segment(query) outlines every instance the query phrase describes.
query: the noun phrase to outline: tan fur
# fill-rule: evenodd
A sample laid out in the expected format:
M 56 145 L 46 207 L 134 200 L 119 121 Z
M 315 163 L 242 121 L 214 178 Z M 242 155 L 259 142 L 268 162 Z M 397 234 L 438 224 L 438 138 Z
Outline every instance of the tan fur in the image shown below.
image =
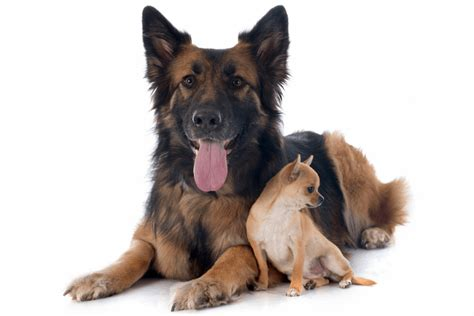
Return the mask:
M 157 132 L 160 142 L 154 154 L 154 166 L 153 184 L 147 204 L 145 219 L 137 229 L 130 248 L 118 261 L 105 269 L 74 281 L 65 293 L 78 300 L 90 300 L 118 293 L 129 287 L 150 269 L 169 279 L 190 280 L 175 296 L 175 309 L 200 308 L 227 303 L 233 295 L 253 284 L 258 273 L 257 264 L 247 243 L 245 225 L 250 205 L 261 188 L 262 181 L 270 177 L 292 153 L 281 133 L 279 109 L 283 86 L 288 77 L 287 64 L 288 35 L 285 9 L 278 6 L 251 31 L 240 33 L 238 45 L 216 54 L 192 45 L 190 35 L 176 31 L 156 9 L 146 7 L 143 14 L 143 36 L 147 59 L 147 77 L 151 84 Z M 235 131 L 248 127 L 249 134 L 241 145 L 250 151 L 252 159 L 232 154 L 237 164 L 229 164 L 229 174 L 225 184 L 218 192 L 204 194 L 193 187 L 191 147 L 179 128 L 184 116 L 176 112 L 188 112 L 194 105 L 205 106 L 209 103 L 218 108 L 224 104 L 215 101 L 218 90 L 243 102 L 234 102 L 242 110 L 250 109 L 257 115 Z M 369 222 L 381 226 L 365 229 L 361 236 L 367 248 L 384 246 L 387 234 L 392 233 L 390 223 L 400 221 L 400 217 L 392 216 L 401 205 L 400 185 L 395 182 L 375 191 L 382 197 L 379 208 L 357 213 L 361 216 L 348 216 L 348 220 L 354 219 L 363 221 L 352 226 L 365 227 Z M 314 212 L 310 215 L 324 230 L 328 237 L 339 245 L 352 244 L 341 217 L 341 200 L 336 181 L 332 181 L 327 191 L 332 202 L 324 217 Z M 299 295 L 305 271 L 304 253 L 309 253 L 298 241 L 309 241 L 293 233 L 294 253 L 284 258 L 284 264 L 290 264 L 288 270 L 294 277 L 289 295 Z M 308 210 L 302 210 L 299 216 L 288 220 L 305 235 L 320 233 L 310 219 Z M 265 284 L 270 286 L 281 281 L 283 275 L 268 264 Z M 320 136 L 301 135 L 296 137 L 300 146 L 311 140 L 318 141 L 317 148 L 304 148 L 309 152 L 323 150 L 319 144 Z M 325 264 L 335 263 L 335 269 L 345 264 L 344 258 L 338 254 Z M 239 88 L 230 86 L 234 77 L 241 77 L 247 84 Z M 318 286 L 325 284 L 327 280 L 317 275 L 311 281 Z M 191 74 L 196 77 L 193 85 L 183 84 L 183 79 Z M 327 162 L 324 158 L 322 166 L 316 161 L 315 166 L 328 168 Z M 181 161 L 189 153 L 188 165 Z M 347 200 L 358 195 L 346 193 Z M 339 275 L 345 275 L 347 269 L 340 269 Z M 339 253 L 335 247 L 330 247 L 330 252 Z M 310 203 L 315 203 L 317 199 L 314 195 Z
M 192 44 L 188 44 L 181 47 L 180 53 L 173 59 L 170 65 L 169 72 L 171 76 L 171 81 L 174 87 L 176 87 L 180 84 L 184 77 L 193 73 L 192 68 L 193 63 L 197 61 L 201 63 L 205 69 L 210 69 L 211 65 L 204 55 L 201 49 Z
M 347 144 L 339 134 L 325 133 L 325 142 L 329 155 L 333 162 L 343 190 L 346 203 L 346 220 L 357 224 L 351 231 L 362 231 L 360 243 L 367 248 L 376 248 L 384 246 L 389 240 L 395 225 L 405 221 L 405 213 L 403 209 L 405 203 L 404 180 L 396 180 L 385 185 L 378 181 L 372 167 L 358 150 Z M 155 235 L 151 224 L 144 222 L 137 229 L 130 248 L 118 261 L 105 269 L 76 280 L 70 285 L 65 293 L 77 300 L 88 300 L 108 296 L 123 291 L 143 276 L 151 263 L 156 271 L 168 279 L 188 280 L 199 276 L 199 272 L 187 259 L 188 253 L 184 245 L 168 242 L 164 236 Z M 211 230 L 213 255 L 217 261 L 220 254 L 246 243 L 244 222 L 249 202 L 232 195 L 232 179 L 220 191 L 219 200 L 194 193 L 181 183 L 171 187 L 164 186 L 160 188 L 163 198 L 178 204 L 181 214 L 191 223 L 199 213 L 195 210 L 201 206 L 209 206 L 209 216 L 205 218 L 208 227 L 215 227 Z M 278 193 L 282 184 L 278 177 L 274 177 L 268 183 L 263 194 L 259 198 L 260 203 L 271 205 L 272 199 Z M 264 279 L 265 273 L 260 273 L 258 285 L 263 288 L 281 281 L 282 275 L 270 266 L 266 269 L 271 278 Z M 303 210 L 299 216 L 306 230 L 318 232 L 307 211 Z M 235 281 L 230 283 L 226 291 L 236 291 L 244 286 L 231 287 L 242 281 L 236 276 Z M 299 294 L 303 282 L 294 281 L 292 285 L 294 289 L 294 296 Z M 209 287 L 214 281 L 203 276 L 196 284 L 203 284 L 207 279 Z M 252 271 L 253 264 L 249 260 L 243 270 Z M 359 278 L 351 280 L 356 284 L 366 282 Z M 344 258 L 338 254 L 339 264 L 344 265 Z M 253 250 L 260 246 L 250 239 Z M 221 267 L 215 265 L 211 270 L 223 271 Z M 254 271 L 247 274 L 248 280 L 252 280 Z M 285 175 L 289 178 L 291 172 L 287 169 Z M 334 245 L 334 253 L 341 253 Z M 263 261 L 261 256 L 259 266 L 263 267 Z M 359 201 L 357 192 L 361 192 Z M 248 225 L 253 220 L 249 217 Z M 313 197 L 312 204 L 317 201 Z M 225 209 L 225 217 L 221 211 Z M 319 233 L 321 239 L 326 238 Z M 230 251 L 231 254 L 241 253 Z M 353 238 L 358 239 L 357 233 Z M 230 276 L 235 275 L 227 271 Z M 335 275 L 330 276 L 337 279 Z
M 368 161 L 361 151 L 348 144 L 340 133 L 329 133 L 324 133 L 325 144 L 328 154 L 334 165 L 336 173 L 340 183 L 345 203 L 344 218 L 349 232 L 354 243 L 357 243 L 360 235 L 366 229 L 375 226 L 379 227 L 387 231 L 390 236 L 393 233 L 395 226 L 405 223 L 406 219 L 405 204 L 406 206 L 406 186 L 403 179 L 399 179 L 386 184 L 381 183 L 376 176 L 374 168 Z
M 250 209 L 250 203 L 239 197 L 234 195 L 225 195 L 226 190 L 224 186 L 223 194 L 217 199 L 210 195 L 204 196 L 182 185 L 176 185 L 174 186 L 165 186 L 161 188 L 162 196 L 178 207 L 185 223 L 191 225 L 200 219 L 204 226 L 214 228 L 208 231 L 209 239 L 213 241 L 213 245 L 209 245 L 213 251 L 212 256 L 216 259 L 228 248 L 237 245 L 247 245 L 245 229 L 245 222 L 247 215 L 246 209 Z M 196 277 L 200 274 L 195 267 L 189 265 L 187 249 L 181 249 L 188 245 L 168 242 L 166 236 L 158 235 L 152 238 L 149 242 L 162 252 L 156 256 L 156 271 L 167 278 L 186 280 Z M 207 209 L 206 216 L 202 216 L 200 209 Z M 178 229 L 178 227 L 173 227 L 173 229 Z
M 169 117 L 168 113 L 179 100 L 193 97 L 192 91 L 184 87 L 180 84 L 186 76 L 193 74 L 192 67 L 194 63 L 199 63 L 202 67 L 202 73 L 194 75 L 197 81 L 196 85 L 201 87 L 197 96 L 200 102 L 212 102 L 215 98 L 216 94 L 215 87 L 222 89 L 227 88 L 222 86 L 221 77 L 222 69 L 212 69 L 213 63 L 206 58 L 201 49 L 189 43 L 181 47 L 180 53 L 172 62 L 170 66 L 170 73 L 172 76 L 173 87 L 177 87 L 172 96 L 170 103 L 170 109 L 162 111 L 161 115 L 165 117 L 163 121 L 166 126 L 171 126 L 174 122 L 167 123 L 165 118 Z M 235 89 L 235 95 L 242 100 L 250 98 L 256 102 L 258 110 L 262 115 L 266 116 L 266 112 L 262 108 L 258 94 L 256 93 L 257 81 L 257 74 L 255 70 L 255 62 L 252 57 L 250 48 L 248 44 L 239 43 L 225 53 L 221 65 L 231 64 L 235 66 L 235 71 L 231 76 L 240 77 L 249 85 L 244 85 L 242 89 Z
M 168 276 L 173 279 L 184 281 L 188 280 L 196 276 L 193 272 L 193 268 L 189 260 L 187 260 L 188 253 L 183 247 L 182 245 L 178 245 L 171 243 L 161 236 L 157 236 L 156 243 L 159 247 L 160 252 L 156 257 L 155 255 L 154 267 L 156 271 L 165 276 Z
M 236 246 L 228 249 L 221 255 L 212 268 L 200 277 L 186 284 L 177 290 L 174 301 L 176 303 L 172 306 L 172 310 L 176 310 L 202 308 L 222 304 L 228 303 L 228 301 L 222 301 L 224 296 L 229 299 L 246 288 L 256 276 L 257 272 L 257 267 L 251 249 L 247 246 Z M 234 269 L 237 265 L 240 269 Z
M 203 76 L 197 76 L 196 78 L 202 82 L 206 80 L 212 80 L 215 76 L 220 74 L 222 69 L 212 69 L 212 62 L 207 59 L 201 49 L 191 44 L 187 44 L 181 48 L 181 51 L 171 63 L 169 72 L 172 76 L 173 86 L 177 87 L 186 75 L 193 74 L 192 68 L 193 62 L 199 62 L 203 67 Z M 255 62 L 252 57 L 250 48 L 248 44 L 239 43 L 235 46 L 226 52 L 221 63 L 223 65 L 231 63 L 235 66 L 235 71 L 234 75 L 242 78 L 254 88 L 257 86 L 257 74 L 255 70 Z
M 64 295 L 69 294 L 74 300 L 81 301 L 100 298 L 119 293 L 128 288 L 144 275 L 147 270 L 154 256 L 154 249 L 152 245 L 145 241 L 138 239 L 134 239 L 129 250 L 122 255 L 116 262 L 105 269 L 81 278 L 74 280 L 64 293 Z
M 255 62 L 251 52 L 251 46 L 247 43 L 239 43 L 229 50 L 224 57 L 224 64 L 228 62 L 232 62 L 236 66 L 236 70 L 235 75 L 243 78 L 254 88 L 257 86 L 258 78 L 255 65 Z
M 354 282 L 354 284 L 367 285 L 376 284 L 373 281 L 354 277 L 349 263 L 340 250 L 321 233 L 306 212 L 300 211 L 308 206 L 316 207 L 318 199 L 319 175 L 307 164 L 311 163 L 312 157 L 302 164 L 299 155 L 295 161 L 287 165 L 275 176 L 270 180 L 257 200 L 252 206 L 246 225 L 248 238 L 255 255 L 260 272 L 257 283 L 259 289 L 266 289 L 268 285 L 268 275 L 267 260 L 272 262 L 279 271 L 287 275 L 291 282 L 290 286 L 287 292 L 287 296 L 297 296 L 301 294 L 303 286 L 312 280 L 315 284 L 323 285 L 328 282 L 320 280 L 327 277 L 339 281 L 340 287 L 345 288 Z M 314 192 L 307 191 L 312 185 Z
M 195 210 L 205 206 L 208 210 L 208 216 L 202 218 L 207 227 L 215 227 L 209 231 L 212 242 L 213 255 L 217 261 L 205 274 L 191 282 L 177 293 L 176 298 L 181 302 L 177 309 L 182 309 L 185 300 L 180 298 L 186 295 L 192 295 L 192 301 L 187 301 L 188 308 L 202 308 L 203 297 L 212 301 L 212 293 L 226 293 L 233 295 L 238 293 L 249 285 L 253 284 L 258 272 L 256 263 L 250 247 L 241 245 L 247 245 L 245 223 L 250 203 L 237 196 L 227 194 L 224 186 L 223 194 L 218 200 L 209 195 L 205 198 L 181 185 L 160 187 L 163 196 L 174 203 L 178 203 L 180 212 L 186 220 L 191 222 L 201 215 Z M 202 273 L 188 260 L 189 256 L 185 244 L 173 243 L 167 240 L 166 236 L 159 234 L 155 234 L 151 223 L 144 221 L 138 227 L 134 235 L 130 249 L 115 263 L 103 270 L 73 281 L 64 294 L 69 294 L 74 300 L 89 300 L 109 296 L 123 291 L 128 288 L 145 274 L 151 263 L 154 270 L 166 278 L 186 281 L 197 277 Z M 277 284 L 282 281 L 282 275 L 270 266 L 270 285 Z M 214 288 L 217 279 L 220 284 L 218 289 Z

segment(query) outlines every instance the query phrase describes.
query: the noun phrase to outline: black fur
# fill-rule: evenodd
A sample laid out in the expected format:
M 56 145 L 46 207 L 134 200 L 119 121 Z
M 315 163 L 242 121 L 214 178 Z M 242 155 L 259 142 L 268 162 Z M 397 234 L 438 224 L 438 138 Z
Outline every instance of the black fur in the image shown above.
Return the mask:
M 211 199 L 221 199 L 219 193 L 206 193 L 199 191 L 194 182 L 193 173 L 194 154 L 189 143 L 194 138 L 204 137 L 200 131 L 196 131 L 190 122 L 193 111 L 205 108 L 221 112 L 225 124 L 205 136 L 220 140 L 236 135 L 235 144 L 228 158 L 229 175 L 233 180 L 233 191 L 231 195 L 247 201 L 242 210 L 245 216 L 252 202 L 258 197 L 266 182 L 299 153 L 304 158 L 312 154 L 316 157 L 311 165 L 321 176 L 321 193 L 325 198 L 325 202 L 319 211 L 312 215 L 330 239 L 340 245 L 344 233 L 341 225 L 344 221 L 342 217 L 342 194 L 332 165 L 326 154 L 323 136 L 310 132 L 292 134 L 284 138 L 281 134 L 279 103 L 281 99 L 282 87 L 288 77 L 287 64 L 288 40 L 288 19 L 284 8 L 280 6 L 269 11 L 252 30 L 239 35 L 240 42 L 249 44 L 257 68 L 258 84 L 250 88 L 258 95 L 264 113 L 258 112 L 258 106 L 253 99 L 240 100 L 234 97 L 226 82 L 222 83 L 213 102 L 201 103 L 196 93 L 186 99 L 175 98 L 176 104 L 169 111 L 171 98 L 176 88 L 170 84 L 170 75 L 167 68 L 174 57 L 178 55 L 183 46 L 191 42 L 190 35 L 177 31 L 155 8 L 147 7 L 143 13 L 143 36 L 147 59 L 147 76 L 154 92 L 153 100 L 157 123 L 158 145 L 153 156 L 153 186 L 147 203 L 146 218 L 153 223 L 157 233 L 180 248 L 187 249 L 196 276 L 206 271 L 219 256 L 212 248 L 209 233 L 212 228 L 204 226 L 202 218 L 206 218 Z M 199 214 L 191 223 L 175 205 L 184 193 L 186 189 L 203 196 L 193 210 Z M 230 78 L 236 70 L 234 64 L 221 65 L 221 59 L 226 50 L 202 50 L 210 63 L 224 69 L 224 78 Z M 192 70 L 196 73 L 204 70 L 199 63 L 193 63 Z M 172 196 L 162 188 L 176 188 Z M 173 121 L 172 126 L 165 123 L 165 119 Z
M 319 191 L 324 198 L 324 202 L 319 208 L 310 210 L 314 220 L 318 223 L 324 234 L 331 240 L 337 241 L 346 234 L 345 222 L 343 216 L 343 203 L 344 199 L 336 173 L 332 162 L 327 155 L 324 143 L 324 137 L 316 133 L 307 131 L 292 134 L 285 137 L 285 150 L 289 161 L 294 160 L 298 154 L 301 154 L 302 159 L 306 159 L 310 154 L 314 156 L 311 166 L 319 175 L 321 184 Z M 343 243 L 340 240 L 338 244 Z
M 260 95 L 263 104 L 276 105 L 280 103 L 282 96 L 282 88 L 288 78 L 287 62 L 289 45 L 288 22 L 288 17 L 284 6 L 277 6 L 270 10 L 255 26 L 251 31 L 239 34 L 239 40 L 245 42 L 251 43 L 254 55 L 256 56 L 259 73 L 261 90 Z M 276 107 L 270 107 L 270 111 L 275 111 Z
M 151 85 L 150 89 L 153 90 L 156 101 L 154 104 L 155 107 L 165 104 L 169 100 L 172 89 L 169 85 L 169 78 L 166 72 L 167 67 L 171 61 L 178 53 L 183 44 L 190 43 L 191 39 L 190 35 L 184 32 L 179 31 L 157 10 L 150 6 L 144 8 L 142 17 L 143 33 L 143 41 L 148 65 L 147 70 L 147 77 L 149 78 Z

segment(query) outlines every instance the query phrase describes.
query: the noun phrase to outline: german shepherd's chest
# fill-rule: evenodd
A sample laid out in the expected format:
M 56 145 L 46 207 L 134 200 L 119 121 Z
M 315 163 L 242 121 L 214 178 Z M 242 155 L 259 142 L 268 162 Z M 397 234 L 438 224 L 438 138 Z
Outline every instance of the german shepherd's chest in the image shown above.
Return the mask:
M 228 248 L 232 246 L 248 244 L 246 233 L 245 224 L 251 204 L 250 200 L 231 194 L 209 194 L 175 188 L 171 190 L 164 188 L 158 192 L 162 197 L 156 220 L 154 224 L 156 232 L 155 246 L 157 251 L 155 266 L 156 270 L 166 278 L 187 279 L 196 277 L 208 270 L 219 256 Z

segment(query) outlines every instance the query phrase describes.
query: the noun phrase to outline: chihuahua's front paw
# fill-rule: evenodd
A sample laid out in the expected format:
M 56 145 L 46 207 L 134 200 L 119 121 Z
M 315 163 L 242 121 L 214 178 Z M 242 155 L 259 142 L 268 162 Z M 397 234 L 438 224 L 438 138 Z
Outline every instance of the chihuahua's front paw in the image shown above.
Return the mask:
M 339 283 L 339 287 L 344 289 L 349 287 L 352 283 L 352 281 L 350 280 L 341 280 Z
M 297 289 L 293 287 L 291 287 L 287 290 L 286 295 L 287 296 L 291 297 L 300 296 L 302 291 L 301 289 Z

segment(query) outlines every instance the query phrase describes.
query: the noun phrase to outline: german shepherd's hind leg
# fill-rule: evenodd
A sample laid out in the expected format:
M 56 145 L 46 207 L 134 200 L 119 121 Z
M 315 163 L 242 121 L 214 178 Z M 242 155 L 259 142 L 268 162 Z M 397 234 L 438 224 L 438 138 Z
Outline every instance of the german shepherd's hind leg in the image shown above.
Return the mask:
M 406 214 L 405 207 L 407 199 L 406 195 L 407 189 L 407 185 L 403 179 L 398 179 L 385 184 L 379 183 L 378 189 L 379 195 L 378 207 L 369 210 L 369 216 L 374 226 L 364 229 L 360 236 L 359 243 L 362 248 L 369 249 L 383 248 L 387 246 L 391 243 L 393 234 L 396 226 L 406 222 Z
M 200 309 L 208 307 L 212 307 L 226 304 L 230 302 L 233 296 L 247 289 L 250 284 L 254 283 L 258 273 L 258 267 L 252 251 L 249 246 L 235 246 L 226 250 L 210 269 L 205 274 L 198 278 L 185 284 L 176 291 L 171 311 L 190 309 Z
M 131 246 L 128 251 L 123 254 L 115 263 L 105 269 L 77 279 L 71 283 L 63 295 L 70 295 L 75 301 L 87 301 L 110 296 L 121 292 L 130 287 L 143 276 L 148 269 L 155 252 L 153 247 L 145 241 L 134 239 Z
M 347 143 L 342 135 L 338 133 L 324 133 L 325 147 L 328 155 L 333 163 L 336 174 L 340 184 L 344 199 L 344 220 L 353 244 L 367 249 L 382 248 L 390 244 L 396 226 L 406 223 L 406 208 L 407 199 L 406 195 L 407 187 L 404 179 L 398 179 L 388 183 L 383 183 L 378 180 L 373 167 L 361 151 Z

